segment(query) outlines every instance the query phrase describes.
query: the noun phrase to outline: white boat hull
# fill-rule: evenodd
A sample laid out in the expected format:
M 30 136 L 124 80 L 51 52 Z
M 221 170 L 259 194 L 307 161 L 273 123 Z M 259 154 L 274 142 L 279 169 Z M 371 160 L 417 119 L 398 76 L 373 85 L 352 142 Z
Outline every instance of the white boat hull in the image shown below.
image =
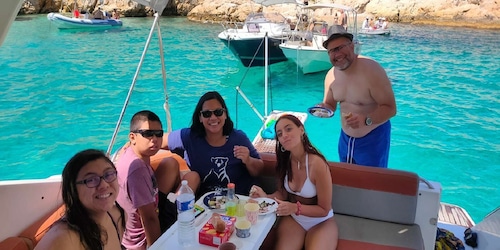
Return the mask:
M 268 48 L 267 63 L 270 64 L 286 61 L 287 59 L 279 47 L 279 44 L 286 40 L 291 29 L 285 18 L 280 13 L 252 13 L 247 18 L 243 24 L 233 23 L 224 25 L 224 30 L 218 34 L 218 37 L 242 63 L 245 67 L 262 66 L 266 65 L 265 37 L 268 36 Z
M 359 34 L 370 35 L 390 35 L 391 32 L 390 29 L 361 29 L 359 32 Z
M 89 19 L 75 18 L 67 17 L 57 13 L 49 13 L 46 18 L 49 20 L 60 29 L 103 29 L 119 27 L 123 24 L 121 20 L 113 19 Z
M 219 33 L 218 37 L 231 51 L 241 62 L 245 67 L 260 66 L 265 66 L 265 42 L 264 44 L 265 33 L 251 33 L 239 32 L 235 30 L 227 30 Z M 280 37 L 268 37 L 268 64 L 272 64 L 288 60 L 287 59 L 279 47 L 279 44 L 286 38 Z
M 300 70 L 305 74 L 314 73 L 329 70 L 332 66 L 329 59 L 326 49 L 316 48 L 309 46 L 305 46 L 298 43 L 292 43 L 290 42 L 285 44 L 281 44 L 280 47 L 283 52 L 287 58 L 295 62 Z

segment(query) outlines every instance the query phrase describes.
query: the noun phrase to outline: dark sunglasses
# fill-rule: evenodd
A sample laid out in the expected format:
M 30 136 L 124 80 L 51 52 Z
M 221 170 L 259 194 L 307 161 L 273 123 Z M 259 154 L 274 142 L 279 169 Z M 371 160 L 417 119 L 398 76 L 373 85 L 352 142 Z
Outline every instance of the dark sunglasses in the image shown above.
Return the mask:
M 138 133 L 142 135 L 142 136 L 146 138 L 150 138 L 154 136 L 153 135 L 157 137 L 163 137 L 164 133 L 164 131 L 162 130 L 146 130 L 141 129 L 137 130 L 131 131 L 133 133 Z
M 213 114 L 218 117 L 222 116 L 224 114 L 225 110 L 226 109 L 220 108 L 219 109 L 211 110 L 206 110 L 200 111 L 200 112 L 204 118 L 208 118 L 212 116 L 212 114 Z
M 84 184 L 89 188 L 93 188 L 99 186 L 101 182 L 101 180 L 103 180 L 108 183 L 113 182 L 117 177 L 117 171 L 115 170 L 105 172 L 103 176 L 100 176 L 96 175 L 76 182 L 76 184 Z

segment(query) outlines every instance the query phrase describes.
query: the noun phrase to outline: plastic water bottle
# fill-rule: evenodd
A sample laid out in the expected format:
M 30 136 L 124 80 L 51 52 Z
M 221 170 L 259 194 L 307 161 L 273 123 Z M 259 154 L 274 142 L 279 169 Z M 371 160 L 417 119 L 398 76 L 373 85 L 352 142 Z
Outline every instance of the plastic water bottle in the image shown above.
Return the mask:
M 193 190 L 186 184 L 188 184 L 187 180 L 183 180 L 182 185 L 178 193 L 176 201 L 178 216 L 177 223 L 178 221 L 178 240 L 180 245 L 184 247 L 191 246 L 196 240 L 195 229 L 194 225 L 195 213 L 194 209 L 195 197 Z
M 235 185 L 234 183 L 230 183 L 226 186 L 228 187 L 227 193 L 225 206 L 226 210 L 226 215 L 231 216 L 235 216 L 236 214 L 236 208 L 237 202 L 235 194 Z

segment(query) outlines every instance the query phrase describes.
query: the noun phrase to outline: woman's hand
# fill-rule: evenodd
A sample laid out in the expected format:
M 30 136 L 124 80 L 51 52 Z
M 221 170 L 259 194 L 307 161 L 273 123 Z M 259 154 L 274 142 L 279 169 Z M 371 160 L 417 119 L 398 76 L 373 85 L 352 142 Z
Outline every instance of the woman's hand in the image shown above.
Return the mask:
M 292 214 L 296 212 L 297 210 L 297 204 L 286 201 L 281 200 L 277 198 L 274 198 L 278 204 L 278 206 L 276 210 L 276 215 L 279 216 L 287 216 Z
M 234 157 L 235 157 L 241 160 L 245 164 L 247 164 L 248 160 L 250 156 L 250 152 L 248 148 L 244 146 L 234 146 L 233 151 Z
M 263 190 L 262 188 L 256 185 L 253 185 L 250 190 L 249 196 L 252 198 L 266 197 L 267 195 Z

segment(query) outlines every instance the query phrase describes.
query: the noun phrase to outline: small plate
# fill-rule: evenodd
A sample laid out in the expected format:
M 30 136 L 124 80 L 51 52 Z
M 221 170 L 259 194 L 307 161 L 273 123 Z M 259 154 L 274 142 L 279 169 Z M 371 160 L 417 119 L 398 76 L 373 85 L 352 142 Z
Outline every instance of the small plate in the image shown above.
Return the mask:
M 268 198 L 255 198 L 255 199 L 258 203 L 260 208 L 259 211 L 259 215 L 266 215 L 270 213 L 274 213 L 276 210 L 278 206 L 278 204 L 275 200 Z
M 327 108 L 318 106 L 316 106 L 308 108 L 308 111 L 311 115 L 322 118 L 329 118 L 333 116 L 334 114 L 335 113 L 331 110 Z
M 226 193 L 225 191 L 220 192 L 218 191 L 214 191 L 209 193 L 204 197 L 203 202 L 208 208 L 218 210 L 223 210 L 225 209 L 225 205 Z

